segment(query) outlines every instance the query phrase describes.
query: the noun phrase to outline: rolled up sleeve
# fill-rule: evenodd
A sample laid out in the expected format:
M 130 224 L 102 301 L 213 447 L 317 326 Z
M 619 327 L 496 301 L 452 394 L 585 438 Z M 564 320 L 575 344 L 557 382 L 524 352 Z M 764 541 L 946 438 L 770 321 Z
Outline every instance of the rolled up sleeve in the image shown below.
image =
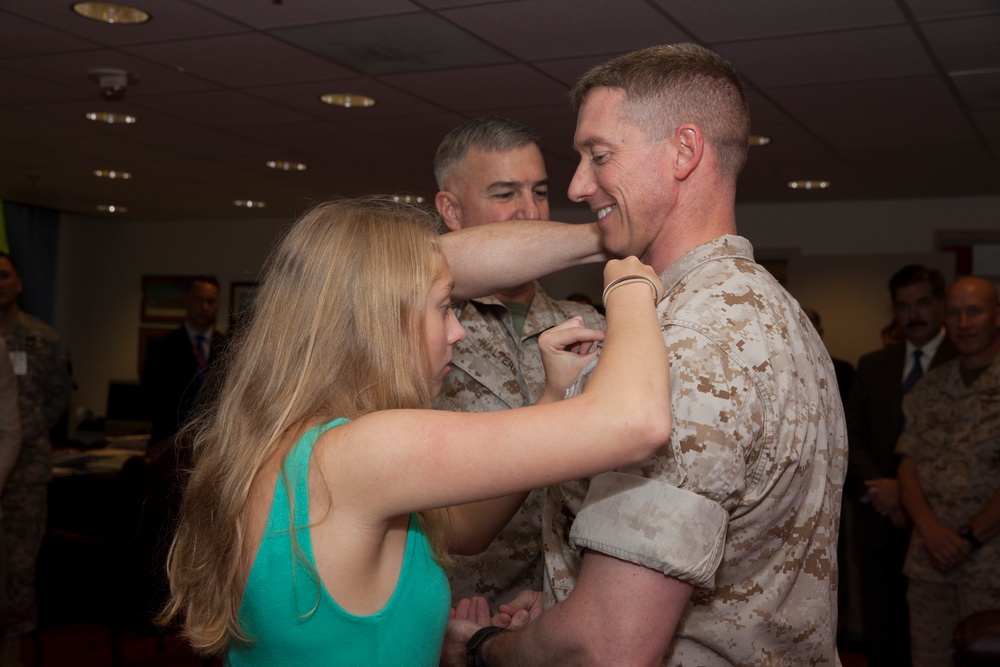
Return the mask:
M 583 507 L 572 526 L 570 538 L 574 547 L 591 549 L 677 577 L 697 586 L 712 587 L 716 571 L 722 559 L 729 514 L 718 504 L 695 493 L 678 488 L 658 480 L 621 472 L 609 472 L 593 478 Z M 615 536 L 613 545 L 604 538 L 609 535 Z

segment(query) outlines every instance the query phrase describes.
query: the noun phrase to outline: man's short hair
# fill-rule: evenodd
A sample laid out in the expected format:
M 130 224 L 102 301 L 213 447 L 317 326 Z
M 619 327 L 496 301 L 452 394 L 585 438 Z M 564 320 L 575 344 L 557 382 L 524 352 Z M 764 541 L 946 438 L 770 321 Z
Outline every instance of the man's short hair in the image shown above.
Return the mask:
M 219 280 L 215 276 L 207 275 L 200 275 L 194 277 L 188 282 L 187 291 L 189 294 L 197 283 L 206 283 L 214 286 L 217 291 L 221 291 Z
M 0 251 L 0 258 L 6 258 L 10 264 L 14 271 L 15 275 L 19 275 L 19 271 L 17 263 L 14 259 L 10 254 L 6 252 Z
M 895 302 L 897 289 L 924 282 L 929 283 L 934 299 L 944 300 L 946 292 L 946 285 L 943 275 L 937 270 L 920 265 L 912 264 L 901 268 L 890 278 L 889 287 L 891 299 Z
M 488 116 L 470 120 L 455 128 L 446 135 L 437 149 L 434 161 L 434 171 L 439 190 L 445 190 L 445 183 L 453 169 L 464 159 L 471 148 L 493 152 L 507 152 L 529 144 L 539 144 L 539 138 L 532 129 L 516 120 L 494 116 Z
M 735 68 L 719 54 L 697 44 L 683 43 L 657 46 L 627 53 L 595 67 L 583 76 L 570 93 L 574 108 L 579 109 L 594 88 L 608 88 L 620 90 L 624 95 L 625 120 L 642 129 L 651 139 L 668 137 L 682 124 L 690 122 L 698 126 L 717 157 L 720 171 L 735 180 L 744 166 L 749 146 L 750 121 L 748 105 L 741 80 Z

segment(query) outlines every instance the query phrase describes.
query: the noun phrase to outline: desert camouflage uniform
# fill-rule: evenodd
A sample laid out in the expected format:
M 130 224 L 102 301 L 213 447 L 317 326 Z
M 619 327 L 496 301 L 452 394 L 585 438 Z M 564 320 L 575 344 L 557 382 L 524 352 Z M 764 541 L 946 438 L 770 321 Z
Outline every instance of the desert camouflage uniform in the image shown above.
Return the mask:
M 549 489 L 544 517 L 547 604 L 564 600 L 574 585 L 584 548 L 592 549 L 678 577 L 696 586 L 664 659 L 664 665 L 836 665 L 837 536 L 847 448 L 843 411 L 829 354 L 798 304 L 753 258 L 748 240 L 726 235 L 684 254 L 661 275 L 668 294 L 658 308 L 664 340 L 669 351 L 673 429 L 669 444 L 644 463 Z M 587 371 L 570 393 L 586 382 Z
M 552 300 L 536 282 L 534 296 L 519 339 L 515 334 L 510 313 L 497 298 L 485 297 L 460 304 L 458 317 L 466 332 L 466 339 L 454 347 L 451 373 L 447 375 L 434 407 L 451 411 L 484 412 L 532 405 L 543 391 L 545 377 L 537 342 L 540 332 L 579 314 L 589 327 L 604 329 L 604 319 L 591 307 L 574 302 Z M 508 601 L 524 588 L 542 589 L 541 511 L 544 495 L 542 490 L 535 490 L 484 553 L 477 556 L 455 556 L 455 564 L 449 572 L 454 600 L 481 594 L 494 604 Z
M 46 495 L 52 467 L 52 452 L 49 433 L 66 409 L 70 398 L 71 386 L 67 354 L 54 330 L 33 316 L 20 312 L 12 326 L 2 333 L 14 363 L 18 386 L 21 423 L 22 445 L 17 463 L 8 480 L 2 499 L 4 543 L 7 571 L 7 591 L 9 612 L 3 628 L 3 636 L 10 637 L 34 630 L 37 623 L 37 611 L 35 595 L 35 569 L 46 521 Z
M 1000 361 L 999 357 L 968 387 L 963 383 L 957 358 L 930 371 L 904 399 L 905 428 L 897 444 L 896 453 L 913 457 L 922 491 L 935 514 L 944 523 L 956 527 L 966 523 L 984 508 L 1000 487 Z M 910 608 L 913 665 L 951 664 L 951 631 L 965 615 L 981 610 L 1000 607 L 1000 539 L 994 538 L 972 552 L 966 561 L 948 572 L 940 572 L 931 565 L 919 531 L 913 530 L 904 570 L 910 582 L 908 596 Z

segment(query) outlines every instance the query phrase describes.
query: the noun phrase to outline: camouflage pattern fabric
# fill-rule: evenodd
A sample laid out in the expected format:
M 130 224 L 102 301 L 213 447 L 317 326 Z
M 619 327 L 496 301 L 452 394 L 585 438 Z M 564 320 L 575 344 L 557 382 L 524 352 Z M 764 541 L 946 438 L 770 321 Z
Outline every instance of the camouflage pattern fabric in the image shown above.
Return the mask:
M 534 404 L 544 388 L 544 372 L 537 342 L 540 332 L 577 315 L 582 316 L 588 327 L 604 329 L 604 320 L 593 308 L 574 302 L 552 300 L 536 282 L 534 296 L 520 336 L 515 335 L 510 314 L 500 301 L 493 297 L 486 297 L 459 304 L 458 318 L 466 331 L 466 340 L 454 347 L 452 370 L 446 377 L 434 408 L 452 411 L 483 412 L 513 408 Z M 544 490 L 533 490 L 520 509 L 485 552 L 476 556 L 456 556 L 454 565 L 449 572 L 454 600 L 477 595 L 483 595 L 494 604 L 508 601 L 524 588 L 542 589 L 541 514 Z
M 971 586 L 961 586 L 911 579 L 907 589 L 907 599 L 911 609 L 920 610 L 910 619 L 912 667 L 937 667 L 954 665 L 954 630 L 958 623 L 968 615 L 981 611 L 1000 609 L 1000 589 Z
M 930 371 L 904 399 L 905 425 L 895 452 L 912 457 L 923 492 L 934 513 L 942 522 L 956 527 L 967 522 L 984 508 L 1000 487 L 1000 361 L 998 357 L 968 388 L 962 381 L 958 358 Z M 964 616 L 975 611 L 1000 607 L 1000 539 L 994 538 L 972 553 L 962 564 L 947 572 L 940 572 L 932 567 L 919 531 L 913 530 L 904 570 L 910 582 L 909 602 L 910 606 L 912 659 L 915 666 L 950 664 L 950 657 L 943 663 L 940 656 L 951 656 L 951 632 Z
M 3 335 L 12 358 L 18 385 L 22 440 L 21 452 L 2 495 L 3 547 L 6 558 L 8 612 L 4 621 L 3 636 L 10 637 L 32 631 L 37 625 L 37 609 L 35 595 L 35 574 L 37 558 L 45 528 L 47 487 L 52 468 L 52 450 L 48 434 L 68 406 L 72 385 L 68 364 L 68 355 L 54 330 L 33 316 L 21 312 L 11 327 Z
M 644 463 L 549 489 L 544 520 L 547 604 L 564 600 L 572 589 L 585 547 L 673 575 L 696 586 L 662 664 L 669 665 L 836 665 L 837 541 L 847 447 L 843 410 L 830 357 L 800 306 L 753 258 L 749 241 L 726 235 L 684 254 L 661 275 L 668 294 L 658 307 L 664 340 L 669 352 L 673 430 L 669 443 Z M 590 374 L 588 369 L 570 392 L 578 391 Z
M 936 516 L 945 523 L 956 527 L 967 522 L 985 507 L 1000 486 L 1000 357 L 969 386 L 965 386 L 960 376 L 959 360 L 955 359 L 929 372 L 904 399 L 905 427 L 897 444 L 896 453 L 913 457 L 922 489 Z M 918 531 L 914 531 L 904 570 L 909 578 L 958 585 L 1000 588 L 1000 540 L 991 540 L 955 569 L 942 574 L 931 566 Z

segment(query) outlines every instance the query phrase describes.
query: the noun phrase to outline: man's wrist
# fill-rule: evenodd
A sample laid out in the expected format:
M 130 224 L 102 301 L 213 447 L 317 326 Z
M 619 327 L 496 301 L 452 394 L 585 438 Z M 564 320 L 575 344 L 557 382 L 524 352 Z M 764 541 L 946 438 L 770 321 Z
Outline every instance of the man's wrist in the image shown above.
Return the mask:
M 487 626 L 482 628 L 472 635 L 466 644 L 466 655 L 468 663 L 471 667 L 487 667 L 482 656 L 482 650 L 486 641 L 497 634 L 508 632 L 506 628 L 495 626 Z

